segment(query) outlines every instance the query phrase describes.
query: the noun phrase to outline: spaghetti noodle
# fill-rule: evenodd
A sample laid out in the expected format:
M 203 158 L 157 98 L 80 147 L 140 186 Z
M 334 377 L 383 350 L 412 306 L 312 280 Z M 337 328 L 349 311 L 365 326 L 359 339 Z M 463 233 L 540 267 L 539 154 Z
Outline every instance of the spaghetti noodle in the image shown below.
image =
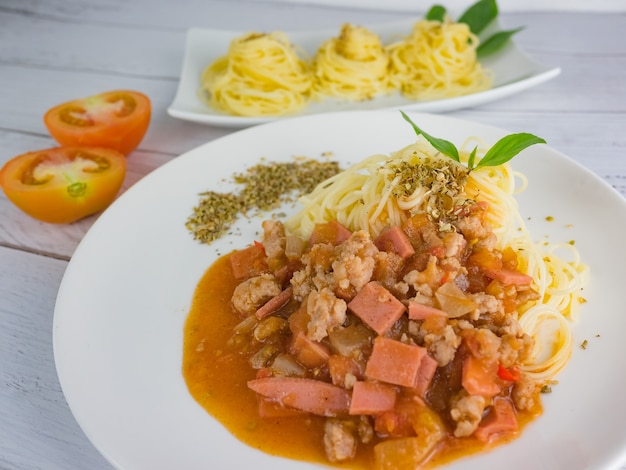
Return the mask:
M 390 57 L 390 81 L 393 87 L 399 89 L 406 98 L 418 100 L 430 100 L 465 95 L 490 88 L 492 81 L 491 73 L 482 67 L 476 57 L 476 49 L 480 40 L 470 30 L 467 24 L 448 21 L 441 22 L 437 21 L 422 20 L 416 22 L 410 35 L 402 40 L 389 45 L 387 49 Z
M 382 44 L 379 36 L 365 28 L 348 24 L 344 24 L 338 37 L 331 38 L 322 44 L 315 57 L 313 67 L 315 76 L 313 88 L 313 95 L 319 99 L 326 97 L 338 97 L 356 101 L 369 99 L 379 94 L 389 91 L 389 80 L 388 71 L 389 57 Z
M 207 101 L 210 106 L 230 114 L 245 116 L 274 116 L 292 113 L 305 107 L 308 101 L 311 85 L 311 76 L 308 64 L 298 56 L 294 47 L 284 33 L 274 32 L 269 34 L 250 33 L 235 39 L 231 42 L 227 55 L 221 57 L 206 68 L 201 77 L 201 97 Z

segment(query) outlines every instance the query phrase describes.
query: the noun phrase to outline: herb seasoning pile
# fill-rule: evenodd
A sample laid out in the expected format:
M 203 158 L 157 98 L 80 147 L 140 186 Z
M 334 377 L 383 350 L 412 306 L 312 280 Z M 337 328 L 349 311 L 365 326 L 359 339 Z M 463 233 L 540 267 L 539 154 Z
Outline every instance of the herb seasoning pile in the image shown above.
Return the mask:
M 340 171 L 338 161 L 321 161 L 305 158 L 291 162 L 273 162 L 257 164 L 244 172 L 233 175 L 233 181 L 242 186 L 239 192 L 222 193 L 214 191 L 207 191 L 200 194 L 201 198 L 197 206 L 193 208 L 193 214 L 187 219 L 186 226 L 196 240 L 202 243 L 210 243 L 225 234 L 240 215 L 244 215 L 253 210 L 268 211 L 278 208 L 281 204 L 295 201 L 299 197 L 312 191 L 317 185 Z

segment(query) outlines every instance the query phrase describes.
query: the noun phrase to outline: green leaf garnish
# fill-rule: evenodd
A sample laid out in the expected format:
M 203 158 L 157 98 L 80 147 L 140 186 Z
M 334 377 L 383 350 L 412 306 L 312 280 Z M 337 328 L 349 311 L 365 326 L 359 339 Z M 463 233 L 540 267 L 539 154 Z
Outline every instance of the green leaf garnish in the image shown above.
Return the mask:
M 532 145 L 546 142 L 545 140 L 532 134 L 526 133 L 519 133 L 517 134 L 511 134 L 504 137 L 491 147 L 474 168 L 475 169 L 486 166 L 497 166 L 509 161 L 523 150 Z
M 520 31 L 524 29 L 524 27 L 520 27 L 512 30 L 506 30 L 500 31 L 496 33 L 488 38 L 477 47 L 476 52 L 478 57 L 483 57 L 493 53 L 500 49 L 513 35 Z
M 446 12 L 446 8 L 440 5 L 433 5 L 427 13 L 425 17 L 426 20 L 443 22 L 445 18 Z
M 508 135 L 502 138 L 493 145 L 478 162 L 475 166 L 477 147 L 473 149 L 469 156 L 467 166 L 469 171 L 488 166 L 498 166 L 509 161 L 526 148 L 535 144 L 546 143 L 546 140 L 529 133 L 518 133 Z M 454 144 L 446 140 L 431 136 L 419 128 L 410 118 L 407 114 L 400 110 L 403 117 L 413 128 L 418 136 L 422 135 L 436 150 L 460 163 L 460 159 L 458 150 Z
M 437 150 L 456 161 L 460 162 L 458 151 L 454 144 L 446 140 L 438 138 L 431 136 L 422 130 L 402 111 L 400 111 L 404 119 L 411 124 L 417 135 L 421 135 Z
M 495 0 L 479 0 L 465 11 L 458 20 L 459 23 L 464 23 L 468 25 L 473 34 L 478 34 L 484 30 L 498 15 L 498 7 Z
M 468 160 L 468 168 L 474 168 L 474 164 L 477 151 L 477 147 L 476 145 L 470 154 Z

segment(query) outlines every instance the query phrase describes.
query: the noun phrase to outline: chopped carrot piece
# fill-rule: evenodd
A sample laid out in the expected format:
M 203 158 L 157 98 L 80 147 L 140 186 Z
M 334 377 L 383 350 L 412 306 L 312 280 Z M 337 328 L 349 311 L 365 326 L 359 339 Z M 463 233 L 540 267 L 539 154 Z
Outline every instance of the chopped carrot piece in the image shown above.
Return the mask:
M 395 405 L 397 396 L 397 390 L 393 387 L 379 382 L 363 381 L 359 381 L 354 384 L 353 388 L 349 414 L 354 415 L 375 415 L 393 409 Z
M 500 388 L 495 379 L 495 374 L 490 374 L 482 361 L 470 355 L 464 360 L 462 374 L 462 387 L 471 395 L 480 395 L 486 397 L 492 397 L 496 395 L 500 392 Z
M 239 280 L 252 277 L 268 270 L 265 253 L 261 244 L 260 248 L 256 243 L 244 249 L 235 251 L 230 255 L 231 266 L 234 277 Z
M 369 378 L 393 384 L 412 388 L 416 385 L 419 369 L 423 358 L 427 353 L 425 348 L 415 345 L 403 343 L 399 341 L 380 336 L 375 339 L 372 353 L 366 365 L 365 374 Z
M 303 332 L 299 332 L 293 336 L 290 346 L 290 353 L 294 355 L 300 364 L 312 369 L 320 367 L 327 364 L 330 355 L 328 349 L 322 344 L 309 338 L 303 333 Z
M 403 303 L 397 299 L 386 289 L 382 285 L 375 281 L 371 281 L 362 288 L 357 294 L 348 304 L 348 309 L 362 320 L 379 335 L 384 334 L 402 316 L 406 309 Z
M 284 407 L 289 407 L 317 415 L 329 417 L 335 417 L 342 414 L 347 414 L 350 406 L 350 393 L 343 388 L 324 382 L 312 379 L 285 377 L 270 377 L 251 380 L 247 383 L 248 387 L 262 396 Z
M 347 388 L 349 388 L 346 380 L 354 382 L 354 381 L 362 378 L 363 374 L 362 366 L 354 358 L 345 356 L 340 354 L 333 354 L 328 359 L 328 367 L 331 378 L 333 384 Z
M 374 241 L 375 244 L 379 250 L 398 254 L 401 258 L 407 258 L 413 255 L 415 251 L 407 234 L 398 226 L 394 226 L 382 232 Z

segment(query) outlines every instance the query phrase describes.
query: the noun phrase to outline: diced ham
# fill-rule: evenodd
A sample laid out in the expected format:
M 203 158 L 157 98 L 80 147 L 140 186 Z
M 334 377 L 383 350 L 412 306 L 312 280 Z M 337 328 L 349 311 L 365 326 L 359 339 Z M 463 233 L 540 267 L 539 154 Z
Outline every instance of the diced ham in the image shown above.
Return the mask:
M 394 226 L 382 232 L 374 241 L 375 244 L 379 250 L 383 251 L 396 253 L 403 258 L 407 258 L 413 255 L 415 251 L 408 236 L 406 234 L 400 226 Z
M 314 245 L 320 243 L 330 244 L 336 246 L 350 238 L 351 232 L 344 226 L 335 220 L 334 220 L 321 224 L 316 224 L 310 237 L 309 242 L 310 245 Z
M 415 383 L 415 391 L 420 397 L 424 397 L 432 381 L 438 366 L 438 362 L 428 354 L 426 354 L 422 357 Z
M 386 289 L 382 285 L 375 281 L 371 281 L 365 285 L 353 299 L 348 304 L 348 310 L 363 320 L 366 324 L 380 335 L 384 334 L 403 314 L 406 309 L 403 303 L 397 299 Z
M 447 318 L 447 314 L 442 310 L 434 307 L 428 306 L 412 300 L 413 301 L 409 301 L 408 308 L 408 315 L 409 319 L 414 320 L 426 320 L 432 318 Z
M 282 307 L 288 303 L 292 296 L 292 288 L 288 287 L 279 294 L 271 299 L 258 309 L 255 314 L 258 320 L 260 320 L 278 311 Z
M 393 409 L 395 405 L 397 396 L 397 390 L 393 387 L 379 382 L 363 381 L 359 381 L 354 384 L 353 388 L 349 414 L 354 415 L 375 415 Z
M 365 374 L 369 378 L 397 385 L 408 387 L 414 387 L 417 380 L 420 366 L 423 358 L 428 353 L 425 348 L 415 345 L 403 343 L 399 341 L 380 336 L 375 339 L 372 353 L 366 365 Z
M 525 274 L 515 270 L 503 269 L 498 270 L 485 270 L 485 275 L 490 278 L 498 281 L 505 285 L 531 285 L 533 278 Z
M 317 415 L 329 417 L 334 417 L 348 412 L 350 404 L 350 393 L 343 388 L 324 382 L 312 379 L 284 377 L 270 377 L 248 381 L 247 385 L 252 390 L 274 402 L 285 407 L 289 407 Z
M 312 369 L 320 367 L 327 364 L 330 355 L 328 349 L 322 344 L 316 341 L 309 339 L 303 332 L 299 332 L 293 336 L 290 346 L 290 353 L 294 355 L 300 364 Z
M 492 397 L 496 395 L 500 392 L 500 388 L 495 379 L 495 373 L 491 374 L 484 365 L 482 361 L 470 355 L 464 360 L 462 374 L 462 387 L 471 395 L 478 395 L 486 397 Z
M 498 397 L 494 399 L 490 412 L 483 419 L 480 423 L 474 434 L 480 441 L 488 441 L 491 437 L 509 433 L 517 432 L 519 427 L 513 404 L 508 398 L 502 397 Z

